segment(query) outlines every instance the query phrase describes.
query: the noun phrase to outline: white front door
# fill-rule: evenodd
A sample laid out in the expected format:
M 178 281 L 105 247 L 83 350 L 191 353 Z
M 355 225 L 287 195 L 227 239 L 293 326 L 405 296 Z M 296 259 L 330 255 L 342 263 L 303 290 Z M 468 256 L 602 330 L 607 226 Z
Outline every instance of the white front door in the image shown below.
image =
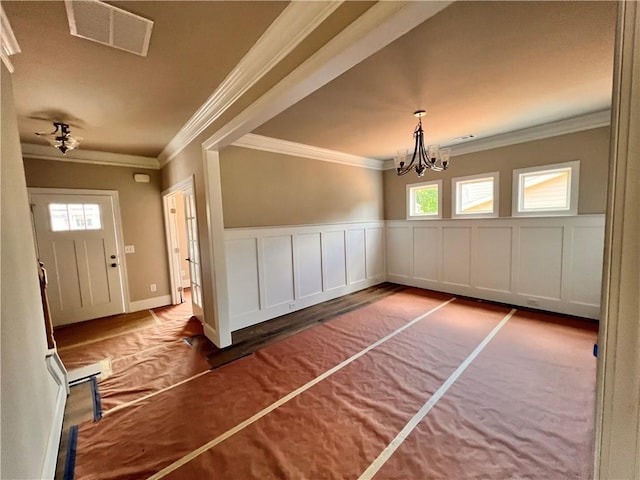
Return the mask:
M 108 193 L 37 193 L 37 189 L 31 189 L 31 200 L 39 259 L 48 271 L 48 295 L 53 324 L 57 326 L 117 314 L 124 313 L 123 276 L 116 232 L 115 206 L 116 196 Z

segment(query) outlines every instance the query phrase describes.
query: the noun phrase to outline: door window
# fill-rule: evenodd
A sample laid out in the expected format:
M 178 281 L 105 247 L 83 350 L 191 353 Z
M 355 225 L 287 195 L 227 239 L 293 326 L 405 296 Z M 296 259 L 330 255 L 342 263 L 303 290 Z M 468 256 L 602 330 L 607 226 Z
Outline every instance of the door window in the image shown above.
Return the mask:
M 71 203 L 67 204 L 57 203 L 51 203 L 49 206 L 49 213 L 51 229 L 54 232 L 85 230 L 102 230 L 101 213 L 99 204 L 87 203 L 88 204 Z

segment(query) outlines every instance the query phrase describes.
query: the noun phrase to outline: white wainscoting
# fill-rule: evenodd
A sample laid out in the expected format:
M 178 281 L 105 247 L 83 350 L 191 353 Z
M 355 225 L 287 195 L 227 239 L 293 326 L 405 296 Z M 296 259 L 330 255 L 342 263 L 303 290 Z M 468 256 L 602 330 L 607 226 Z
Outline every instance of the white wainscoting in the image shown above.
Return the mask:
M 363 223 L 312 225 L 299 226 L 225 229 L 231 331 L 233 331 L 380 283 L 385 280 L 384 239 L 384 221 Z
M 387 221 L 386 257 L 387 261 L 387 280 L 391 282 L 517 305 L 597 319 L 599 311 L 605 215 L 583 215 L 562 217 L 403 221 Z

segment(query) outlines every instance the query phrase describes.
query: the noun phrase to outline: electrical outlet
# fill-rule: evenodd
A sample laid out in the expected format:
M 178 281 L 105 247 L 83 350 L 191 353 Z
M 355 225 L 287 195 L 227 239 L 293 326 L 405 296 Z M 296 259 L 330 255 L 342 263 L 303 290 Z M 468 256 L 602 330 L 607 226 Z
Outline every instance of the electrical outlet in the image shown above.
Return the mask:
M 126 245 L 124 250 L 125 252 L 125 254 L 131 254 L 135 253 L 135 246 L 133 245 Z
M 156 292 L 157 290 L 157 285 L 155 284 L 150 284 L 150 291 L 152 292 Z

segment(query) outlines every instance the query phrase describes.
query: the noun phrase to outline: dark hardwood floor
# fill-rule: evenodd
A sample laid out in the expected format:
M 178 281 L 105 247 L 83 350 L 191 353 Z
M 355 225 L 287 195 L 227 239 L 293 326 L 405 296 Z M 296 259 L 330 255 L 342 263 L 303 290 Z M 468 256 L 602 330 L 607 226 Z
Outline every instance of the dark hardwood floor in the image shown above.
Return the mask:
M 232 346 L 222 349 L 216 347 L 203 336 L 193 337 L 190 341 L 193 347 L 198 349 L 207 359 L 212 368 L 216 368 L 248 355 L 272 343 L 332 319 L 338 316 L 372 303 L 410 287 L 388 283 L 384 283 L 331 300 L 252 326 L 236 331 L 232 333 Z

